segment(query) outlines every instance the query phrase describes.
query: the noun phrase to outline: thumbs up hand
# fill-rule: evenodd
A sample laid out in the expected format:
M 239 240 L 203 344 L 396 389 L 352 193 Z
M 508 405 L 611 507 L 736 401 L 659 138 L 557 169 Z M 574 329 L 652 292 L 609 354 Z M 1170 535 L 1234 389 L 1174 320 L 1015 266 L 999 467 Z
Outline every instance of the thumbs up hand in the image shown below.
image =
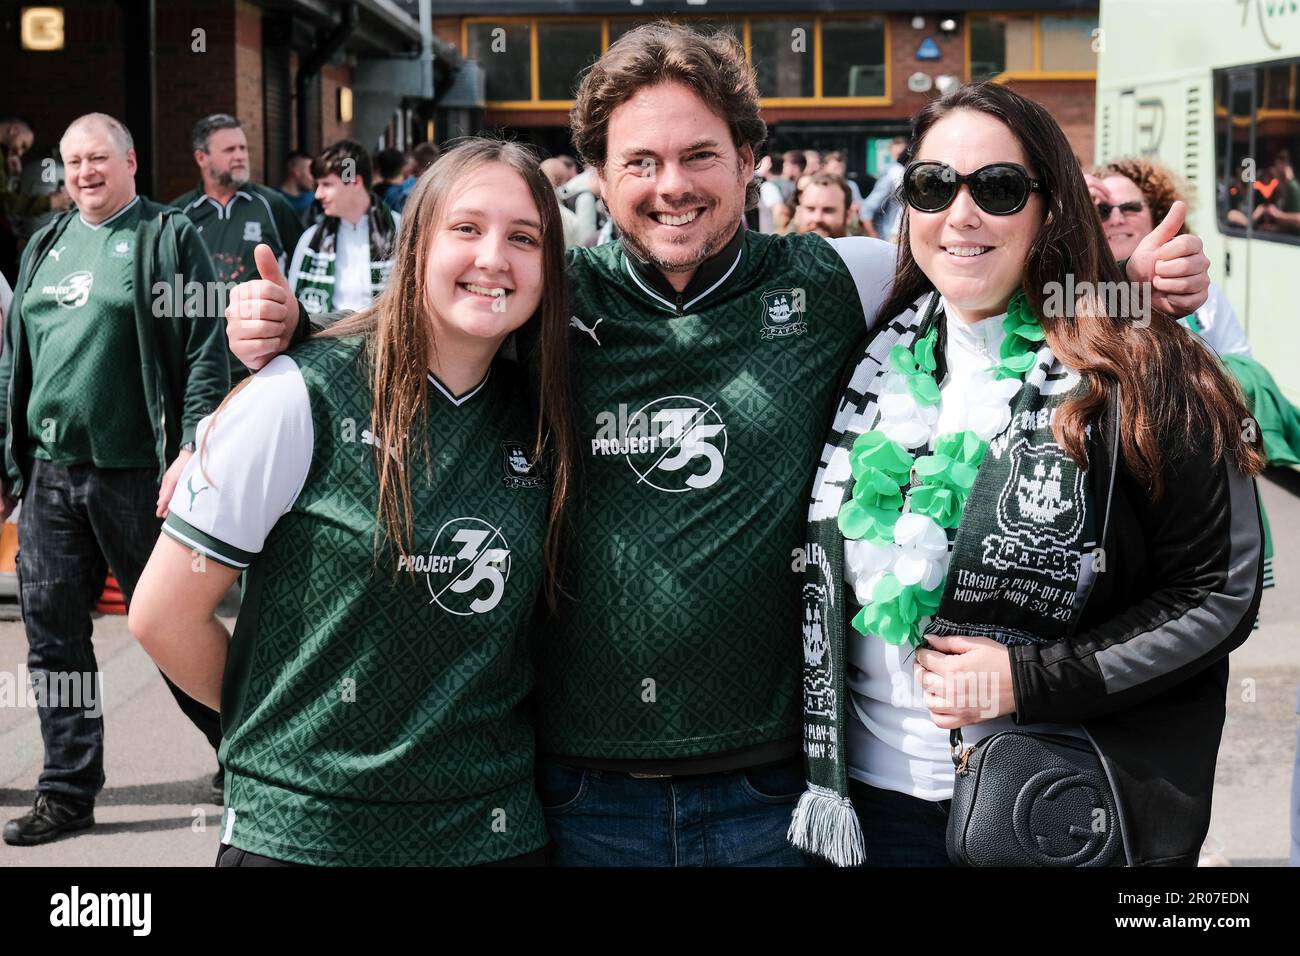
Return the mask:
M 240 283 L 233 291 L 225 312 L 229 345 L 232 353 L 247 367 L 254 370 L 260 369 L 274 357 L 288 348 L 299 321 L 298 304 L 271 248 L 263 243 L 255 247 L 254 256 L 260 278 Z
M 1208 271 L 1209 261 L 1203 252 L 1203 244 L 1199 237 L 1189 234 L 1177 235 L 1185 221 L 1187 206 L 1181 201 L 1176 201 L 1162 221 L 1140 243 L 1128 260 L 1127 271 L 1129 280 L 1151 283 L 1152 291 L 1151 303 L 1154 308 L 1175 318 L 1189 314 L 1204 304 L 1208 297 L 1209 280 Z

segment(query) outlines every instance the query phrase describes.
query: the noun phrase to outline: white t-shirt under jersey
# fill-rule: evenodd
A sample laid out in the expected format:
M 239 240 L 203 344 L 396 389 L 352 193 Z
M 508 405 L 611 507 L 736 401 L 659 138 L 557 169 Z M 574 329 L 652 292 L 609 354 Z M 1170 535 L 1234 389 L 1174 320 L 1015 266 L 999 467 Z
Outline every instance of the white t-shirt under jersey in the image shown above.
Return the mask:
M 848 732 L 849 776 L 872 786 L 935 801 L 952 799 L 954 769 L 950 754 L 949 731 L 937 728 L 923 704 L 924 695 L 913 674 L 913 648 L 890 645 L 878 636 L 864 636 L 850 626 L 846 636 L 849 665 L 847 680 L 851 705 Z M 1005 334 L 1002 314 L 969 325 L 945 311 L 947 375 L 940 387 L 943 402 L 938 432 L 952 431 L 951 417 L 972 389 L 975 375 L 994 366 Z M 1009 714 L 962 728 L 963 742 L 968 745 L 997 732 L 1013 729 L 1032 732 L 1083 735 L 1077 726 L 1042 724 L 1017 726 Z M 855 580 L 846 562 L 846 580 L 851 587 Z
M 1219 356 L 1239 355 L 1251 358 L 1251 349 L 1246 335 L 1230 302 L 1216 283 L 1210 283 L 1207 302 L 1194 313 L 1201 330 L 1200 334 Z
M 335 281 L 331 312 L 359 311 L 368 307 L 373 300 L 370 248 L 370 219 L 368 213 L 355 223 L 340 219 L 335 242 Z M 307 250 L 321 224 L 317 221 L 304 232 L 294 250 L 287 279 L 291 288 L 295 288 L 301 275 Z M 400 230 L 401 215 L 392 211 L 395 230 Z

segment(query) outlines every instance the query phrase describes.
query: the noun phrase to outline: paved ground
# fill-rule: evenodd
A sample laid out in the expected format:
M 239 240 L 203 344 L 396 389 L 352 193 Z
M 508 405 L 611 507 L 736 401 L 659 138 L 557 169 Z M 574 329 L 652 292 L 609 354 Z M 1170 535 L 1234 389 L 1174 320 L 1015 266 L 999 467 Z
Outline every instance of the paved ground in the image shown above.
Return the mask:
M 18 849 L 0 844 L 0 865 L 211 865 L 217 850 L 220 808 L 208 801 L 208 784 L 217 764 L 204 739 L 181 715 L 153 665 L 126 632 L 124 617 L 108 617 L 97 620 L 94 641 L 103 676 L 107 783 L 96 808 L 97 827 L 85 834 L 41 847 Z M 1283 865 L 1289 853 L 1289 797 L 1297 731 L 1297 689 L 1300 685 L 1300 552 L 1300 480 L 1294 493 L 1268 480 L 1261 485 L 1277 537 L 1277 587 L 1265 593 L 1263 627 L 1232 657 L 1228 715 L 1218 766 L 1211 834 L 1233 865 Z M 0 682 L 0 821 L 28 810 L 41 764 L 41 744 L 35 711 L 15 704 Z M 25 667 L 26 643 L 21 623 L 0 622 L 0 680 L 12 683 Z

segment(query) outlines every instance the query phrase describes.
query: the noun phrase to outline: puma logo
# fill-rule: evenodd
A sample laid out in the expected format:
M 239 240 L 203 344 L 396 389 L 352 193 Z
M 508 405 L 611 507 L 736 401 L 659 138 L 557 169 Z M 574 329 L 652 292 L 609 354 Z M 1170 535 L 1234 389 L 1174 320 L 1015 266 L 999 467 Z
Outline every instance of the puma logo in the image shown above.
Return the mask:
M 56 249 L 49 249 L 48 256 L 58 262 L 61 254 L 67 247 L 66 244 Z
M 595 333 L 595 329 L 603 320 L 603 318 L 597 318 L 595 322 L 592 326 L 588 327 L 576 316 L 571 316 L 570 326 L 578 329 L 587 334 L 589 334 L 597 346 L 602 345 Z
M 205 486 L 197 490 L 193 489 L 192 482 L 193 478 L 192 475 L 187 479 L 187 489 L 190 495 L 190 508 L 192 509 L 194 505 L 194 502 L 198 494 L 205 490 L 209 490 L 210 486 Z

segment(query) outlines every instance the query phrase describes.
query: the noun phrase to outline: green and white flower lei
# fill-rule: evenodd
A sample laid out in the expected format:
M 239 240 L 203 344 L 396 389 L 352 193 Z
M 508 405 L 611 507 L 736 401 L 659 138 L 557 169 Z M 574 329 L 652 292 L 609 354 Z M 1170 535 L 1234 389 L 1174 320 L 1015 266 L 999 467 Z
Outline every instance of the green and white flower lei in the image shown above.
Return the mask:
M 1008 304 L 998 362 L 992 369 L 979 373 L 964 408 L 948 412 L 959 428 L 937 435 L 942 394 L 934 377 L 938 323 L 910 349 L 895 345 L 878 391 L 880 416 L 877 426 L 857 438 L 851 452 L 854 491 L 839 511 L 838 524 L 846 539 L 845 558 L 861 608 L 851 624 L 865 635 L 877 634 L 890 644 L 920 645 L 925 620 L 938 610 L 951 557 L 946 529 L 956 529 L 990 441 L 1009 425 L 1011 405 L 1045 336 L 1022 291 L 1017 290 Z

